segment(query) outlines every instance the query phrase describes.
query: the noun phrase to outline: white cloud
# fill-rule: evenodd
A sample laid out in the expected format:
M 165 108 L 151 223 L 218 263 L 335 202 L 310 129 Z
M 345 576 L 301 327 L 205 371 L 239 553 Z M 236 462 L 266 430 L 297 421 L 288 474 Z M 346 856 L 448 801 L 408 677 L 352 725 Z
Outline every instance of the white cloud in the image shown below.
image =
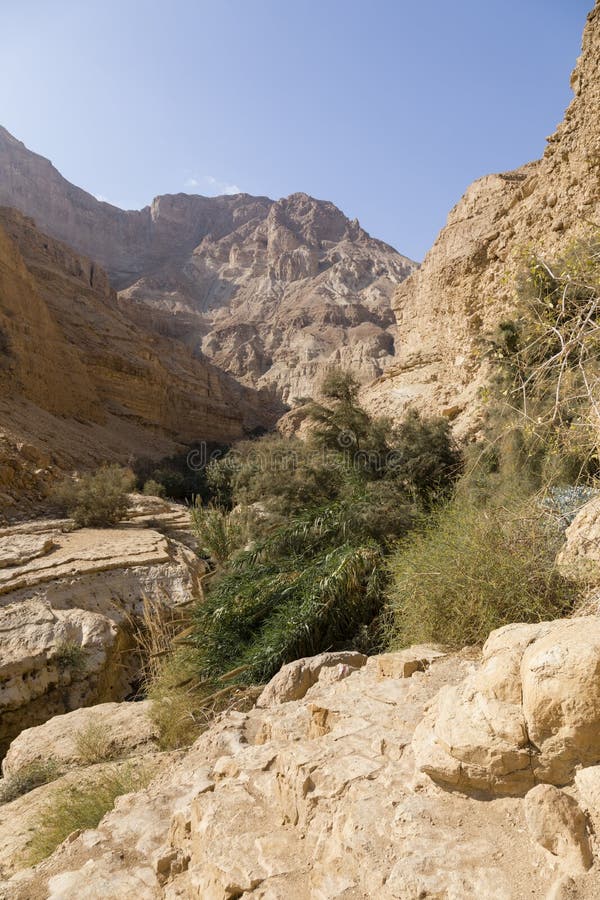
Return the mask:
M 185 187 L 212 196 L 225 194 L 229 195 L 241 193 L 241 189 L 238 185 L 220 180 L 211 175 L 204 175 L 202 176 L 193 176 L 188 178 L 185 182 Z

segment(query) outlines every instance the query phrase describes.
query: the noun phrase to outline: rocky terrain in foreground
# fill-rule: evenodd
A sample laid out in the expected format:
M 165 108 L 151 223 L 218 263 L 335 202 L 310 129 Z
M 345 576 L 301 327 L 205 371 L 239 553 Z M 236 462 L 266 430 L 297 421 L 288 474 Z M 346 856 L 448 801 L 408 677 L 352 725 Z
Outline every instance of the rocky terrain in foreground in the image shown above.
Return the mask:
M 373 898 L 538 898 L 592 900 L 600 889 L 600 743 L 600 618 L 589 613 L 533 625 L 512 624 L 492 632 L 483 648 L 452 653 L 427 645 L 371 657 L 356 652 L 327 653 L 283 666 L 248 712 L 223 712 L 189 750 L 161 752 L 148 703 L 105 703 L 62 714 L 21 732 L 12 742 L 3 762 L 4 781 L 16 778 L 33 763 L 52 758 L 60 767 L 60 777 L 0 806 L 0 896 L 8 900 L 99 898 L 194 898 L 228 900 L 237 897 L 369 900 Z M 72 834 L 47 860 L 32 868 L 22 867 L 38 819 L 59 791 L 84 786 L 105 770 L 125 767 L 157 773 L 146 788 L 122 796 L 95 829 Z M 139 507 L 131 528 L 110 537 L 125 550 L 135 535 L 139 551 L 117 565 L 113 578 L 130 604 L 155 567 L 155 585 L 166 577 L 180 600 L 190 588 L 189 574 L 161 555 L 159 534 L 142 529 L 148 516 L 164 528 L 186 530 L 174 507 Z M 583 566 L 598 582 L 599 499 L 588 502 L 568 530 L 558 564 L 565 570 Z M 7 610 L 18 597 L 19 571 L 23 569 L 48 593 L 38 568 L 50 566 L 40 548 L 34 557 L 34 530 L 27 550 L 14 538 L 8 568 Z M 58 616 L 69 589 L 91 608 L 102 601 L 107 571 L 96 561 L 95 589 L 85 589 L 86 572 L 74 582 L 60 585 L 60 547 L 56 564 L 58 580 L 43 601 Z M 108 763 L 84 757 L 80 738 L 92 724 L 101 730 Z

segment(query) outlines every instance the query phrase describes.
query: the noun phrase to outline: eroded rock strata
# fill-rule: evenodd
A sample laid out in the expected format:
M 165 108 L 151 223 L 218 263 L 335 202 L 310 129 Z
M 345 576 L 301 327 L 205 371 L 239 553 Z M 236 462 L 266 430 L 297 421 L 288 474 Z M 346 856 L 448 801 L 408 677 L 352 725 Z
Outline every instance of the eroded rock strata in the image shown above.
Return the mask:
M 136 319 L 124 313 L 103 269 L 40 232 L 31 221 L 14 210 L 0 209 L 0 509 L 19 497 L 42 495 L 46 470 L 92 466 L 106 460 L 126 461 L 137 456 L 164 456 L 183 444 L 201 440 L 233 441 L 254 429 L 271 425 L 277 413 L 269 398 L 243 387 L 203 359 L 196 358 L 183 344 L 144 329 Z

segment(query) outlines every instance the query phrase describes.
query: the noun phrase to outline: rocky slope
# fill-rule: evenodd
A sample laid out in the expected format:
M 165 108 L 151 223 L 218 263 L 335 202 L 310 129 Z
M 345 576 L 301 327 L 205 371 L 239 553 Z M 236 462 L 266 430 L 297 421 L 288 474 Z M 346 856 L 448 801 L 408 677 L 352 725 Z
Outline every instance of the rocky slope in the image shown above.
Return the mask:
M 440 752 L 434 742 L 420 736 L 432 699 L 444 705 L 444 722 L 452 722 L 454 696 L 461 696 L 477 728 L 451 734 L 453 752 L 475 760 L 479 769 L 493 777 L 498 765 L 514 758 L 495 744 L 505 734 L 501 704 L 481 706 L 481 698 L 464 687 L 485 672 L 491 692 L 509 691 L 514 673 L 503 665 L 517 642 L 504 628 L 490 637 L 502 659 L 494 668 L 469 653 L 447 656 L 421 648 L 373 658 L 326 659 L 299 661 L 291 674 L 282 669 L 255 710 L 225 714 L 185 753 L 180 753 L 146 789 L 121 798 L 96 829 L 73 835 L 38 869 L 16 872 L 0 889 L 4 900 L 139 897 L 226 900 L 242 896 L 272 900 L 334 900 L 445 898 L 452 900 L 595 897 L 600 883 L 600 865 L 597 832 L 600 774 L 598 755 L 582 760 L 585 705 L 598 705 L 598 683 L 591 668 L 580 664 L 580 651 L 592 645 L 569 640 L 577 620 L 552 624 L 567 670 L 579 671 L 581 707 L 562 708 L 565 739 L 574 723 L 577 728 L 569 750 L 584 767 L 559 788 L 541 779 L 535 786 L 492 797 L 468 790 L 466 780 L 446 791 L 429 776 Z M 15 853 L 28 839 L 8 829 L 12 808 L 22 816 L 38 806 L 37 792 L 51 793 L 50 786 L 34 791 L 28 808 L 21 799 L 7 806 L 4 818 L 8 852 L 1 861 L 9 876 Z M 26 744 L 60 754 L 70 724 L 63 718 L 63 734 L 28 732 Z M 549 675 L 561 679 L 552 657 L 538 660 L 534 683 L 543 689 Z M 312 668 L 311 679 L 303 679 L 302 662 Z M 598 665 L 600 649 L 596 641 L 592 657 Z M 297 698 L 288 699 L 292 683 Z
M 459 417 L 458 428 L 471 427 L 477 419 L 478 393 L 487 376 L 478 341 L 515 306 L 514 277 L 521 270 L 523 254 L 532 248 L 550 259 L 568 246 L 575 237 L 592 233 L 600 220 L 600 6 L 596 2 L 584 32 L 582 52 L 571 80 L 575 96 L 556 132 L 549 137 L 543 158 L 515 171 L 487 176 L 475 182 L 450 214 L 446 225 L 418 271 L 399 287 L 392 302 L 397 321 L 396 361 L 367 395 L 373 408 L 398 415 L 409 404 Z
M 130 456 L 164 456 L 180 444 L 205 439 L 232 440 L 259 426 L 268 426 L 276 416 L 267 399 L 241 386 L 202 359 L 194 358 L 184 345 L 146 330 L 122 309 L 103 269 L 43 233 L 17 211 L 0 207 L 0 500 L 4 505 L 25 494 L 35 494 L 49 465 L 64 468 L 91 465 L 107 459 L 127 460 Z
M 184 194 L 160 196 L 142 211 L 123 211 L 100 201 L 66 181 L 47 160 L 31 152 L 0 127 L 0 203 L 13 206 L 35 219 L 40 228 L 88 255 L 107 269 L 114 285 L 122 290 L 124 310 L 135 304 L 135 318 L 163 334 L 176 337 L 249 385 L 272 388 L 283 401 L 310 393 L 328 361 L 339 361 L 356 369 L 366 381 L 378 376 L 394 355 L 395 330 L 390 304 L 394 289 L 416 266 L 385 243 L 372 239 L 356 222 L 348 220 L 334 205 L 299 193 L 278 201 L 243 194 L 211 198 Z
M 369 658 L 357 652 L 326 653 L 284 666 L 263 691 L 252 710 L 224 712 L 190 749 L 159 756 L 149 704 L 136 707 L 129 721 L 126 705 L 106 704 L 62 716 L 22 733 L 12 744 L 4 762 L 4 777 L 13 778 L 40 759 L 55 759 L 63 772 L 59 780 L 0 806 L 0 896 L 5 900 L 74 900 L 81 896 L 114 900 L 136 895 L 141 900 L 232 900 L 243 896 L 266 900 L 372 900 L 414 900 L 426 896 L 442 900 L 520 900 L 524 896 L 550 900 L 593 900 L 600 889 L 600 619 L 595 614 L 548 622 L 510 625 L 492 632 L 483 649 L 449 653 L 425 645 Z M 80 736 L 91 723 L 101 727 L 108 760 L 113 752 L 158 772 L 147 788 L 122 796 L 95 829 L 72 834 L 46 861 L 32 869 L 22 868 L 31 835 L 57 790 L 89 784 L 107 762 L 86 766 Z M 585 572 L 596 585 L 600 582 L 597 548 L 600 526 L 600 501 L 596 498 L 584 507 L 570 527 L 558 564 Z
M 200 579 L 205 569 L 193 551 L 176 539 L 189 530 L 189 515 L 185 509 L 158 499 L 141 498 L 131 512 L 131 520 L 114 529 L 73 529 L 70 520 L 38 520 L 0 529 L 0 754 L 20 731 L 64 712 L 108 700 L 122 700 L 131 693 L 139 678 L 139 658 L 135 652 L 131 625 L 133 618 L 143 618 L 146 603 L 153 614 L 165 604 L 171 609 L 200 595 Z

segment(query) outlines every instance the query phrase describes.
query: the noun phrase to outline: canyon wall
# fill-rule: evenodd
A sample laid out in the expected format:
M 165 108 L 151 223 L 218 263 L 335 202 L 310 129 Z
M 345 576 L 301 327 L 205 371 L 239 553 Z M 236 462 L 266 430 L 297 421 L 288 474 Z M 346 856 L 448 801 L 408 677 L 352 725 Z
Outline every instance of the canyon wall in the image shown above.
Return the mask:
M 43 233 L 17 211 L 0 207 L 0 501 L 37 489 L 35 470 L 91 465 L 110 458 L 125 461 L 134 456 L 163 456 L 183 444 L 201 440 L 230 441 L 273 423 L 277 413 L 268 398 L 241 386 L 205 360 L 196 358 L 184 345 L 144 329 L 134 318 L 125 315 L 103 269 Z
M 410 404 L 455 418 L 459 432 L 476 426 L 479 391 L 487 376 L 480 340 L 515 309 L 515 278 L 522 269 L 524 255 L 534 250 L 550 260 L 578 237 L 596 233 L 600 222 L 600 10 L 597 3 L 585 27 L 582 52 L 570 82 L 575 96 L 555 133 L 548 137 L 543 158 L 514 171 L 486 176 L 472 184 L 448 217 L 447 222 L 419 270 L 399 286 L 392 301 L 397 323 L 396 360 L 364 396 L 373 409 L 398 416 Z

